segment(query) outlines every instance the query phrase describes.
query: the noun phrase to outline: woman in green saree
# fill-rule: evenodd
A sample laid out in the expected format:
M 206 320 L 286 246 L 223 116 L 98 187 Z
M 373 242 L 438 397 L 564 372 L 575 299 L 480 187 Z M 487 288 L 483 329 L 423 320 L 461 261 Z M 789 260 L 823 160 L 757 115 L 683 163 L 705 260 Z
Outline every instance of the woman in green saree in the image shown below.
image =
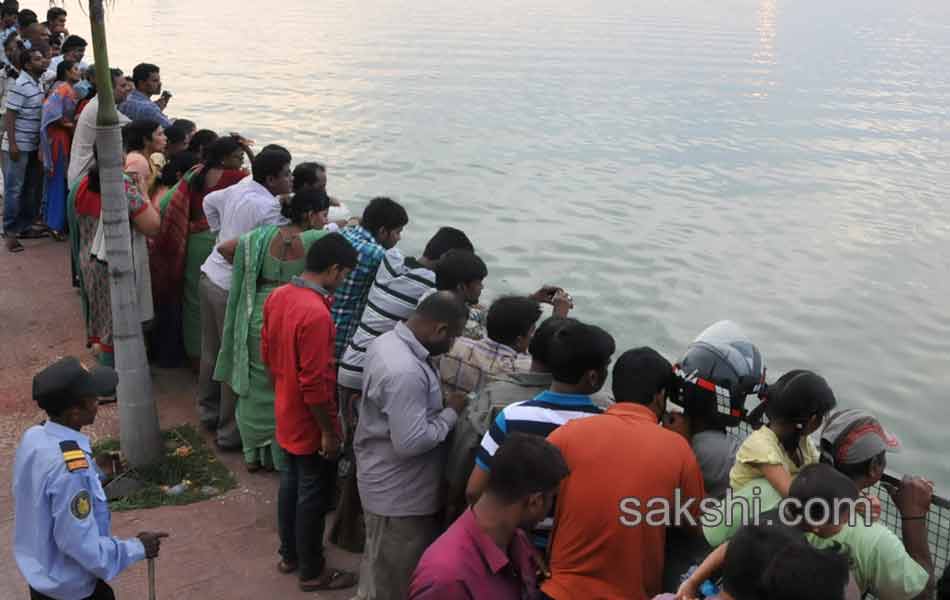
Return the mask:
M 307 250 L 313 242 L 324 236 L 329 200 L 324 190 L 314 189 L 296 193 L 282 210 L 291 223 L 281 227 L 270 225 L 260 227 L 235 240 L 223 243 L 218 247 L 225 257 L 233 255 L 232 283 L 225 320 L 222 343 L 213 379 L 230 385 L 237 397 L 236 421 L 242 438 L 245 463 L 249 472 L 278 468 L 282 465 L 282 455 L 276 444 L 272 444 L 275 429 L 274 392 L 269 373 L 260 356 L 260 335 L 263 322 L 263 304 L 271 292 L 304 271 Z

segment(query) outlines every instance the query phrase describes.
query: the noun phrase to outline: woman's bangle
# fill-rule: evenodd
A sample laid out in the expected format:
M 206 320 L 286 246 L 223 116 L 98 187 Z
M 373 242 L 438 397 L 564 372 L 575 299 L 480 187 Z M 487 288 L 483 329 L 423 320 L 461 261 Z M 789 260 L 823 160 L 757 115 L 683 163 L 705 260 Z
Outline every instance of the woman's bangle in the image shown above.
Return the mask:
M 901 519 L 902 521 L 917 520 L 923 520 L 927 518 L 927 515 L 920 515 L 922 516 L 902 517 Z

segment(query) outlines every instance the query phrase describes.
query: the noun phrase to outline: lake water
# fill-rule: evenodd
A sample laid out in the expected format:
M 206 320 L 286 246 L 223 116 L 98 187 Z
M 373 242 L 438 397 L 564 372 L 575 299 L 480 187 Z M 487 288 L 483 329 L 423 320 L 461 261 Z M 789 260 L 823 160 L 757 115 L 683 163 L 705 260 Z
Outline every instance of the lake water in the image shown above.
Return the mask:
M 457 225 L 468 232 L 490 268 L 487 297 L 553 282 L 567 287 L 577 301 L 576 315 L 610 329 L 621 348 L 650 344 L 675 360 L 701 328 L 723 317 L 741 322 L 766 356 L 772 380 L 791 367 L 813 368 L 828 377 L 841 404 L 869 408 L 902 437 L 906 450 L 890 460 L 893 468 L 928 474 L 950 493 L 947 447 L 950 338 L 948 263 L 950 223 L 944 213 L 950 184 L 950 3 L 940 0 L 549 1 L 276 0 L 272 2 L 205 0 L 117 0 L 109 21 L 111 59 L 126 69 L 143 60 L 159 63 L 167 89 L 175 94 L 168 113 L 223 131 L 237 130 L 263 143 L 288 145 L 297 160 L 316 159 L 328 163 L 331 193 L 359 209 L 373 195 L 393 195 L 407 206 L 411 219 L 402 247 L 416 253 L 438 225 Z M 89 30 L 76 3 L 69 3 L 70 21 L 78 34 Z

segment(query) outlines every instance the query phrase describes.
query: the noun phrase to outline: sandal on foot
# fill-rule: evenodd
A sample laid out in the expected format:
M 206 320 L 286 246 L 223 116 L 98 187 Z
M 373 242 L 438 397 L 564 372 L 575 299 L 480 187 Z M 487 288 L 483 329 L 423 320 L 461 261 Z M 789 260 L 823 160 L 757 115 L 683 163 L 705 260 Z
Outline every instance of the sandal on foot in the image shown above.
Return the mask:
M 261 463 L 245 463 L 245 468 L 248 473 L 256 473 L 262 470 Z
M 358 582 L 358 578 L 356 574 L 336 569 L 327 569 L 321 576 L 315 579 L 299 582 L 299 589 L 304 592 L 312 592 L 324 590 L 339 590 L 349 588 L 355 586 Z
M 280 573 L 287 574 L 291 573 L 297 570 L 298 566 L 297 562 L 281 560 L 277 565 L 277 569 Z
M 16 253 L 23 252 L 26 248 L 14 237 L 9 237 L 6 241 L 6 246 L 8 251 L 12 253 Z

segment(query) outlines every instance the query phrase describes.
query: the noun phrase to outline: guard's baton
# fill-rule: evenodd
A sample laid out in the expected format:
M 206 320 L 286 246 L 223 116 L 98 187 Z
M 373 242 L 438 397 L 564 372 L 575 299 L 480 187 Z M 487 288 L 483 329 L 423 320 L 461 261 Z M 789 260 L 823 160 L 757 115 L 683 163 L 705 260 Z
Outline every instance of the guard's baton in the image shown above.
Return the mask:
M 155 568 L 155 558 L 147 558 L 148 578 L 148 588 L 149 586 L 148 597 L 149 600 L 156 600 Z

